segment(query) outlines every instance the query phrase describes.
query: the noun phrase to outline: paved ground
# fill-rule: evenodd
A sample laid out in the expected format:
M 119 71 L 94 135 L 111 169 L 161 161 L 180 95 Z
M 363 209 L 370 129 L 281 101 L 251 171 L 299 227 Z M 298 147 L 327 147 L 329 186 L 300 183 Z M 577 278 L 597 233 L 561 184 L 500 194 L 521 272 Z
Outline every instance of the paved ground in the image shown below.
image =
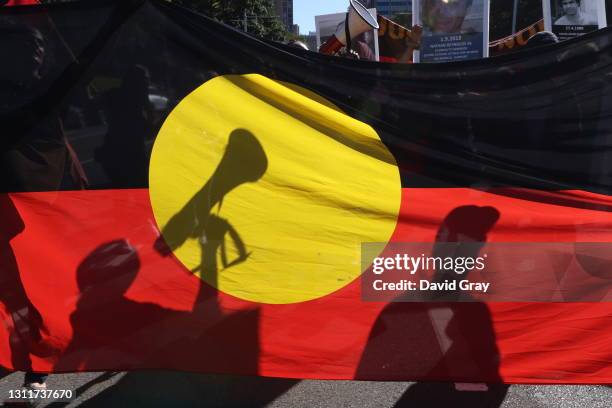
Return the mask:
M 114 373 L 89 373 L 54 375 L 47 381 L 51 389 L 74 389 L 78 397 L 69 403 L 48 402 L 38 405 L 42 407 L 148 407 L 291 407 L 415 407 L 419 408 L 436 407 L 471 408 L 488 407 L 521 408 L 551 407 L 574 408 L 612 408 L 612 387 L 603 386 L 497 386 L 488 392 L 455 392 L 452 385 L 441 383 L 375 382 L 339 381 L 300 381 L 277 379 L 196 374 L 181 372 L 152 371 L 148 372 Z M 2 400 L 7 398 L 9 390 L 19 387 L 23 378 L 23 373 L 0 373 L 0 395 Z

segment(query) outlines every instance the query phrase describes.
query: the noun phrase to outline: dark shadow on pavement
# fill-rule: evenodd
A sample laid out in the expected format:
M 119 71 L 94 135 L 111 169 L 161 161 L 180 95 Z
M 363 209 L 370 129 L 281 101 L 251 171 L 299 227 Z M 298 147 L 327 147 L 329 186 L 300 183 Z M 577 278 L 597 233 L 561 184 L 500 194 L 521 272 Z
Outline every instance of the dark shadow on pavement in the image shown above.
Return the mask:
M 397 402 L 394 406 L 395 408 L 430 407 L 477 408 L 496 408 L 501 406 L 507 393 L 509 386 L 504 384 L 489 384 L 489 390 L 485 392 L 473 391 L 456 391 L 453 383 L 417 383 L 409 388 Z
M 6 370 L 1 367 L 0 368 L 0 380 L 5 377 L 13 373 L 11 372 Z
M 149 408 L 162 407 L 261 407 L 265 406 L 273 401 L 296 384 L 298 380 L 268 378 L 202 374 L 182 372 L 132 372 L 122 378 L 112 387 L 107 389 L 81 404 L 83 408 L 110 407 L 145 407 Z

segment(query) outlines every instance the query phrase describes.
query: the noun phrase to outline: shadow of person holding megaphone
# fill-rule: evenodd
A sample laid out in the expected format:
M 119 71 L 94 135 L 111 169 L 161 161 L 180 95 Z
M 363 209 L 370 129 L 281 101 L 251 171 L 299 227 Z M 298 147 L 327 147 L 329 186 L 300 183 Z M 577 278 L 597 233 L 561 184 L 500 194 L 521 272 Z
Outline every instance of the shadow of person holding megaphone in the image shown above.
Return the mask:
M 240 308 L 222 308 L 216 287 L 219 272 L 245 261 L 248 257 L 247 246 L 231 223 L 212 209 L 220 209 L 225 197 L 238 186 L 261 179 L 268 167 L 268 161 L 262 146 L 253 134 L 239 128 L 231 133 L 224 153 L 216 169 L 200 190 L 167 222 L 153 248 L 163 255 L 169 255 L 189 239 L 197 239 L 201 250 L 201 264 L 191 272 L 199 271 L 209 284 L 199 280 L 198 292 L 191 311 L 169 309 L 154 302 L 135 301 L 125 295 L 140 267 L 139 254 L 126 240 L 118 240 L 97 249 L 78 267 L 79 286 L 83 292 L 75 313 L 71 316 L 75 337 L 64 356 L 64 365 L 55 368 L 104 366 L 112 358 L 126 367 L 145 368 L 152 366 L 235 374 L 231 376 L 217 377 L 191 373 L 127 373 L 111 388 L 87 401 L 86 406 L 107 406 L 117 401 L 127 401 L 133 405 L 193 404 L 193 398 L 206 405 L 244 405 L 244 401 L 263 407 L 295 384 L 294 380 L 262 381 L 234 376 L 243 374 L 252 375 L 259 373 L 259 343 L 260 311 L 256 304 L 243 303 Z M 161 384 L 167 392 L 162 396 L 150 392 L 152 382 Z M 228 260 L 225 241 L 232 241 L 237 257 Z M 94 313 L 100 306 L 100 298 L 106 302 L 100 313 Z M 142 388 L 142 393 L 133 391 Z
M 232 373 L 252 375 L 258 373 L 259 357 L 259 327 L 260 311 L 254 304 L 238 311 L 223 310 L 219 297 L 219 274 L 224 270 L 246 261 L 250 254 L 238 231 L 227 218 L 220 216 L 220 210 L 227 195 L 242 184 L 258 182 L 268 169 L 268 160 L 262 145 L 252 133 L 244 129 L 236 129 L 230 134 L 225 151 L 216 169 L 200 190 L 168 221 L 155 245 L 155 249 L 163 255 L 168 255 L 190 239 L 197 239 L 200 247 L 201 263 L 190 272 L 199 272 L 202 282 L 192 310 L 192 314 L 205 322 L 196 337 L 180 338 L 172 344 L 171 349 L 196 349 L 201 351 L 192 357 L 191 364 L 204 366 L 211 371 L 227 372 L 230 366 Z M 228 259 L 226 241 L 233 245 L 236 255 L 234 259 Z M 290 388 L 294 382 L 282 385 Z

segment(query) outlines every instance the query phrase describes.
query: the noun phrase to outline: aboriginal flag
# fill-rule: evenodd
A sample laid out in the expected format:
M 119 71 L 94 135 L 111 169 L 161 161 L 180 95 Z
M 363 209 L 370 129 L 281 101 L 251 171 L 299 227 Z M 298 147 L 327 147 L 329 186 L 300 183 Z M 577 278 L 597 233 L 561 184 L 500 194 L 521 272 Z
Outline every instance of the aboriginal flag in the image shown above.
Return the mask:
M 612 31 L 604 30 L 558 45 L 480 61 L 408 66 L 341 59 L 265 42 L 162 0 L 77 2 L 44 6 L 5 8 L 0 11 L 0 42 L 5 58 L 0 66 L 0 175 L 0 365 L 9 369 L 48 371 L 170 369 L 299 378 L 399 380 L 436 380 L 547 383 L 612 383 L 612 306 L 607 292 L 581 303 L 570 297 L 556 302 L 367 302 L 361 299 L 361 243 L 387 242 L 612 242 L 612 205 Z M 612 265 L 605 253 L 579 265 L 605 288 Z

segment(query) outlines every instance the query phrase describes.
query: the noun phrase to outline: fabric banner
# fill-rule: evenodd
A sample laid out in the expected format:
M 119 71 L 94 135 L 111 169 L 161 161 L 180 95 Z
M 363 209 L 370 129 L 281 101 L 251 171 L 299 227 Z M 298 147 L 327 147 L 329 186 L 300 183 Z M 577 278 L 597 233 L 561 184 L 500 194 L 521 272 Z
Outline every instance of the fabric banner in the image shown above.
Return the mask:
M 539 20 L 539 21 L 521 30 L 514 34 L 504 38 L 490 42 L 489 45 L 489 55 L 492 56 L 500 55 L 505 53 L 520 50 L 532 36 L 539 32 L 544 31 L 544 20 Z
M 0 64 L 0 123 L 3 127 L 0 190 L 0 366 L 11 369 L 57 372 L 113 370 L 170 369 L 297 378 L 530 383 L 612 383 L 612 304 L 600 301 L 508 302 L 376 302 L 362 300 L 362 243 L 612 243 L 612 121 L 611 30 L 602 30 L 556 46 L 484 60 L 432 65 L 379 64 L 338 58 L 262 41 L 165 1 L 92 1 L 0 10 L 0 45 L 12 58 L 12 64 Z M 571 267 L 578 280 L 610 282 L 611 263 L 608 253 L 571 254 L 555 271 Z

